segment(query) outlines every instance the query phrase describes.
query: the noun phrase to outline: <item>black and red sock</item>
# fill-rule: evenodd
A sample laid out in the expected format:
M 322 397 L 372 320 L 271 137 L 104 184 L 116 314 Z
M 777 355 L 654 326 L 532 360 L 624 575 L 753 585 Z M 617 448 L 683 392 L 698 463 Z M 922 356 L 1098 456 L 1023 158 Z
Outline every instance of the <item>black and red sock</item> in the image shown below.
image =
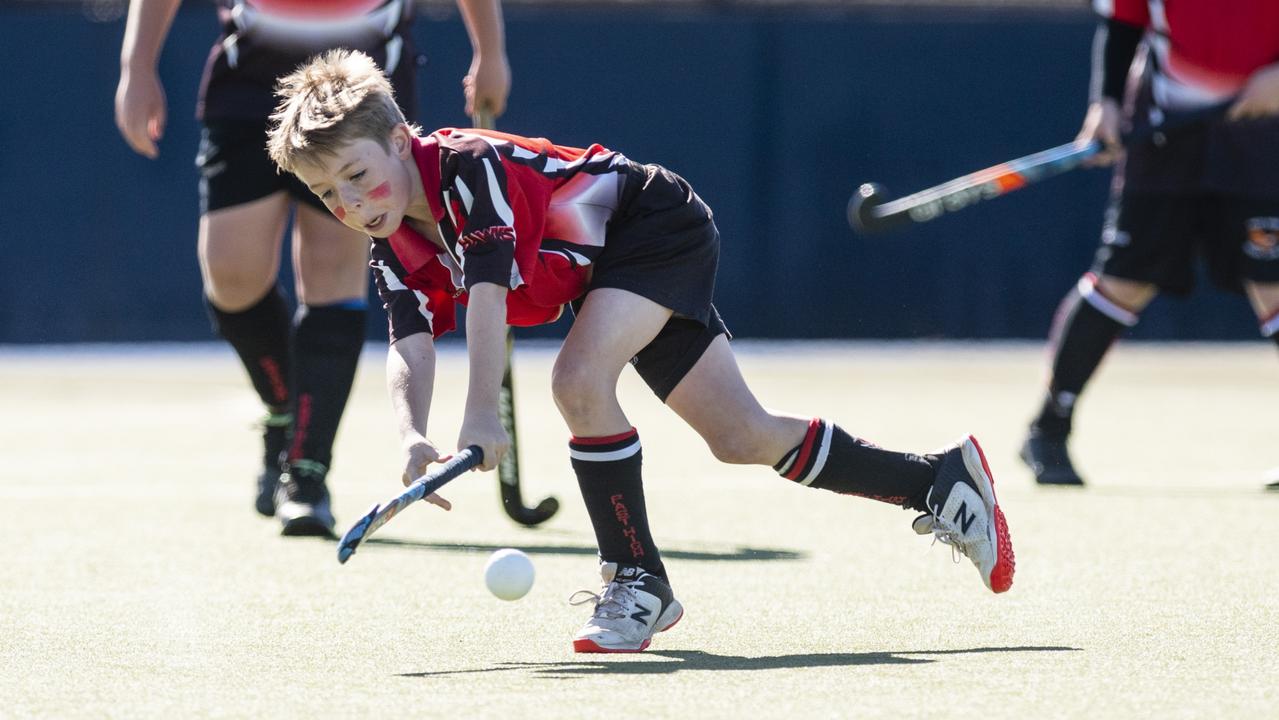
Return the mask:
M 351 391 L 365 334 L 366 306 L 362 303 L 321 306 L 301 306 L 298 310 L 293 340 L 294 355 L 294 419 L 293 434 L 288 456 L 290 460 L 305 459 L 320 463 L 327 469 L 331 465 L 332 449 L 339 423 Z
M 637 431 L 633 428 L 624 434 L 601 437 L 573 437 L 569 444 L 571 460 L 596 537 L 601 561 L 639 566 L 650 573 L 666 579 L 666 571 L 649 529 L 642 483 L 642 449 Z
M 1120 333 L 1138 322 L 1138 315 L 1124 308 L 1108 298 L 1096 287 L 1096 278 L 1089 273 L 1081 279 L 1075 290 L 1068 294 L 1058 312 L 1049 343 L 1054 349 L 1049 387 L 1039 413 L 1032 423 L 1032 431 L 1046 436 L 1064 437 L 1070 433 L 1075 401 Z
M 936 472 L 928 459 L 920 455 L 886 450 L 864 440 L 852 437 L 837 425 L 814 417 L 803 441 L 786 455 L 774 468 L 780 475 L 801 485 L 829 490 L 840 494 L 855 495 L 923 511 L 927 510 L 925 499 Z
M 233 347 L 249 375 L 252 385 L 264 404 L 274 413 L 286 413 L 290 400 L 290 318 L 286 301 L 278 286 L 273 286 L 259 302 L 241 312 L 227 312 L 218 308 L 206 297 L 205 302 L 213 330 Z

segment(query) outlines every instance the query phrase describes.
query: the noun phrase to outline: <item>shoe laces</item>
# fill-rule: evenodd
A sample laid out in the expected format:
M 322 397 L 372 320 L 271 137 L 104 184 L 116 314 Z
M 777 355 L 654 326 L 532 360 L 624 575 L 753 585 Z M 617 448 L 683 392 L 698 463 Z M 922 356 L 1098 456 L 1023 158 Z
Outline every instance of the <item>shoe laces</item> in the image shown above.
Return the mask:
M 583 605 L 589 602 L 594 602 L 594 616 L 613 620 L 628 617 L 636 602 L 635 593 L 629 583 L 610 581 L 602 590 L 602 594 L 597 594 L 588 590 L 579 590 L 569 597 L 569 604 L 573 606 Z
M 968 546 L 963 542 L 961 533 L 956 525 L 942 516 L 930 511 L 932 518 L 933 545 L 939 542 L 951 548 L 952 561 L 957 564 L 961 562 L 961 557 L 968 557 Z M 927 506 L 932 508 L 931 497 L 932 492 L 930 488 L 926 501 Z

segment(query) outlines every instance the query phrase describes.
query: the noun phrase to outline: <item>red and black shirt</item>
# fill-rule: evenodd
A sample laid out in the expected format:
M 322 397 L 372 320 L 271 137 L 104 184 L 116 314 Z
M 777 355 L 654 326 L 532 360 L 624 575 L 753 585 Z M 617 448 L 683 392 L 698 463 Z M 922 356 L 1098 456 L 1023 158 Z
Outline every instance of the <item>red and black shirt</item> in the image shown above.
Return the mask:
M 414 141 L 413 153 L 432 212 L 446 247 L 439 247 L 404 223 L 388 238 L 372 240 L 371 263 L 378 292 L 387 311 L 391 341 L 421 332 L 432 332 L 435 338 L 455 328 L 455 303 L 467 303 L 467 291 L 477 283 L 488 282 L 508 287 L 507 323 L 526 327 L 555 321 L 562 313 L 564 305 L 585 294 L 592 264 L 604 248 L 608 222 L 618 210 L 632 163 L 625 157 L 596 144 L 583 149 L 556 145 L 547 140 L 479 130 L 443 129 Z

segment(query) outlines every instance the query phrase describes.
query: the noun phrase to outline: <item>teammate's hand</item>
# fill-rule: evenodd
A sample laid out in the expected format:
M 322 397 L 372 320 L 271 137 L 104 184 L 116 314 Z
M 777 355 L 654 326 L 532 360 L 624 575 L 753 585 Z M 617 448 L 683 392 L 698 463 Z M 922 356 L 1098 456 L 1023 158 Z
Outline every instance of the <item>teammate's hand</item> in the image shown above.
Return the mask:
M 491 413 L 466 413 L 458 441 L 458 449 L 474 445 L 479 446 L 483 451 L 483 462 L 476 468 L 481 471 L 488 471 L 496 468 L 510 447 L 510 438 L 500 421 L 498 414 L 495 410 Z
M 122 136 L 134 151 L 152 160 L 159 156 L 157 143 L 163 136 L 167 119 L 166 96 L 158 76 L 153 68 L 122 70 L 115 98 L 115 122 Z
M 406 459 L 402 482 L 406 486 L 429 472 L 429 465 L 447 459 L 441 457 L 437 449 L 427 441 L 419 441 L 408 445 L 405 449 Z M 451 510 L 451 503 L 437 494 L 433 493 L 423 499 L 446 510 Z
M 503 54 L 492 58 L 476 53 L 467 75 L 463 79 L 465 102 L 465 111 L 468 117 L 474 117 L 477 109 L 485 109 L 496 117 L 502 115 L 505 110 L 511 82 L 511 73 L 507 57 Z
M 1081 146 L 1097 141 L 1103 143 L 1103 150 L 1084 161 L 1084 166 L 1097 167 L 1113 165 L 1122 155 L 1123 151 L 1120 135 L 1121 112 L 1117 103 L 1111 98 L 1104 98 L 1099 101 L 1091 103 L 1088 109 L 1081 129 L 1075 139 L 1076 144 Z
M 1279 115 L 1279 62 L 1262 68 L 1253 73 L 1249 78 L 1235 103 L 1230 108 L 1227 114 L 1228 119 L 1234 121 L 1266 117 Z

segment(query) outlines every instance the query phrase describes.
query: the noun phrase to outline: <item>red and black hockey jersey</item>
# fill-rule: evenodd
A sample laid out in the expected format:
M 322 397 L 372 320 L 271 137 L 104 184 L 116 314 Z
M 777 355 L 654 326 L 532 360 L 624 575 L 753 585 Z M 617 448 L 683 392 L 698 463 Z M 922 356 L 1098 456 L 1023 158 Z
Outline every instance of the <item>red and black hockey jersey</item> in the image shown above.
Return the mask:
M 490 131 L 443 129 L 414 141 L 413 153 L 432 213 L 447 248 L 440 248 L 404 223 L 388 239 L 373 239 L 371 259 L 375 283 L 388 314 L 392 341 L 420 332 L 432 332 L 437 337 L 455 328 L 455 303 L 466 304 L 468 289 L 482 281 L 508 287 L 507 320 L 510 325 L 529 326 L 556 321 L 565 305 L 585 293 L 592 264 L 604 248 L 608 222 L 618 210 L 633 162 L 597 144 L 584 149 L 556 145 L 543 138 L 528 138 Z
M 1258 69 L 1279 61 L 1279 0 L 1094 0 L 1094 7 L 1103 17 L 1146 29 L 1146 37 L 1154 64 L 1151 81 L 1155 102 L 1162 107 L 1189 108 L 1219 103 L 1238 93 L 1250 75 Z
M 391 78 L 401 105 L 412 113 L 415 104 L 411 79 L 414 60 L 409 28 L 414 12 L 414 0 L 215 0 L 223 33 L 215 44 L 206 64 L 197 114 L 204 119 L 265 119 L 275 106 L 274 87 L 276 79 L 292 71 L 315 54 L 334 47 L 358 50 L 370 55 Z

